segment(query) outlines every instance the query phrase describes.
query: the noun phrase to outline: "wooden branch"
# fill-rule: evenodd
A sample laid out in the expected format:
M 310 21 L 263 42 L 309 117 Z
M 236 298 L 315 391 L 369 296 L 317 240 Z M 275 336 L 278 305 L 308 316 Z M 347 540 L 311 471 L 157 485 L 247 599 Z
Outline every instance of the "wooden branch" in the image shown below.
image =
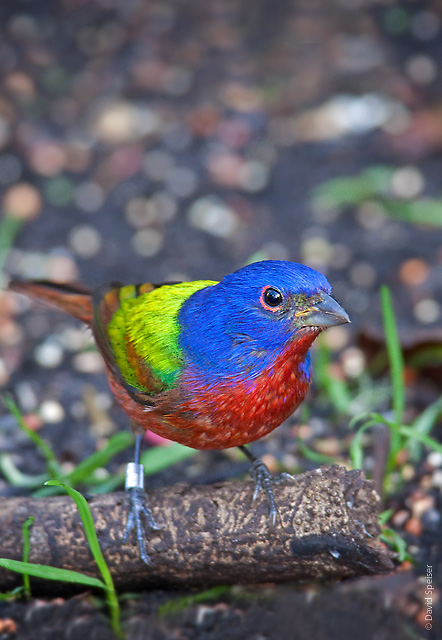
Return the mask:
M 149 492 L 149 503 L 156 521 L 164 525 L 162 531 L 148 531 L 147 549 L 152 561 L 148 568 L 140 559 L 135 540 L 124 546 L 121 541 L 126 518 L 127 498 L 123 492 L 91 498 L 90 505 L 101 547 L 117 587 L 124 589 L 176 586 L 325 580 L 388 572 L 393 568 L 389 554 L 379 541 L 378 513 L 379 499 L 371 484 L 360 471 L 350 471 L 338 466 L 327 466 L 285 482 L 274 489 L 282 520 L 273 531 L 269 528 L 268 507 L 264 495 L 252 502 L 253 488 L 250 482 L 236 482 L 207 486 L 174 486 Z M 94 576 L 98 575 L 75 504 L 68 496 L 41 499 L 25 498 L 3 499 L 0 503 L 0 557 L 22 559 L 22 524 L 31 514 L 35 519 L 31 531 L 30 561 L 80 571 Z M 0 569 L 0 589 L 9 589 L 23 583 L 20 575 Z M 33 592 L 60 592 L 60 584 L 32 579 Z

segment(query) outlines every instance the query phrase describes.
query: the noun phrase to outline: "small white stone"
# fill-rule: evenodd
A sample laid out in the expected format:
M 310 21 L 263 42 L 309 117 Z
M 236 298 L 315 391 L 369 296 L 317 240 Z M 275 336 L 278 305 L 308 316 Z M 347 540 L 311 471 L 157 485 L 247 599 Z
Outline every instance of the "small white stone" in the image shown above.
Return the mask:
M 438 469 L 439 470 L 434 471 L 432 475 L 432 482 L 433 486 L 442 489 L 442 470 Z
M 9 380 L 9 373 L 8 373 L 6 365 L 3 359 L 0 358 L 0 385 L 6 385 Z
M 54 400 L 47 400 L 42 403 L 40 410 L 40 415 L 44 423 L 57 423 L 62 421 L 65 415 L 64 410 L 60 403 Z
M 425 55 L 416 55 L 409 58 L 406 63 L 406 70 L 411 79 L 418 84 L 424 85 L 429 84 L 436 79 L 438 72 L 438 67 L 433 59 Z
M 34 350 L 34 358 L 39 365 L 46 368 L 57 368 L 62 362 L 64 353 L 62 348 L 58 341 L 57 341 L 52 338 L 49 338 L 40 345 Z
M 442 454 L 437 451 L 433 451 L 428 454 L 427 458 L 427 462 L 433 467 L 442 467 Z
M 239 180 L 241 187 L 245 190 L 254 193 L 262 190 L 269 184 L 269 167 L 262 162 L 258 161 L 250 161 L 243 163 L 239 170 Z
M 67 327 L 59 336 L 59 337 L 64 348 L 69 351 L 78 351 L 86 348 L 94 344 L 92 333 L 83 327 L 78 328 L 72 327 Z
M 363 371 L 365 367 L 365 360 L 364 355 L 361 350 L 355 347 L 348 347 L 344 352 L 342 356 L 344 370 L 347 375 L 354 378 L 359 376 Z
M 333 254 L 333 247 L 327 238 L 319 235 L 317 236 L 313 236 L 302 242 L 301 249 L 302 261 L 314 267 L 323 268 L 329 264 Z
M 188 213 L 189 221 L 191 225 L 204 231 L 212 235 L 220 237 L 230 237 L 235 233 L 238 227 L 238 220 L 235 211 L 229 207 L 219 199 L 212 197 L 203 197 L 196 200 L 191 206 Z
M 82 258 L 92 258 L 100 251 L 102 242 L 99 232 L 93 227 L 89 225 L 79 225 L 72 229 L 69 235 L 68 242 L 73 251 Z
M 160 250 L 163 244 L 163 235 L 155 229 L 151 228 L 145 228 L 137 232 L 132 239 L 132 245 L 135 252 L 144 257 L 151 257 L 157 254 Z
M 354 285 L 364 288 L 368 288 L 374 284 L 376 280 L 376 272 L 373 266 L 366 262 L 358 262 L 351 267 L 350 274 L 351 279 Z
M 336 326 L 328 329 L 321 337 L 322 341 L 331 349 L 337 351 L 342 349 L 347 346 L 349 341 L 350 335 L 347 329 L 342 326 Z
M 37 395 L 33 387 L 29 382 L 25 381 L 20 381 L 17 385 L 15 390 L 19 405 L 24 413 L 32 412 L 36 410 L 38 406 L 39 402 Z
M 78 371 L 82 373 L 93 373 L 102 372 L 104 365 L 103 360 L 99 353 L 95 351 L 85 351 L 74 356 L 72 361 L 74 368 Z
M 413 310 L 415 316 L 418 321 L 424 324 L 430 324 L 436 321 L 440 316 L 441 311 L 440 306 L 435 300 L 431 299 L 423 299 L 416 304 Z
M 391 182 L 392 190 L 394 194 L 401 198 L 409 200 L 416 198 L 422 191 L 425 185 L 424 178 L 420 171 L 415 167 L 404 167 L 394 172 Z

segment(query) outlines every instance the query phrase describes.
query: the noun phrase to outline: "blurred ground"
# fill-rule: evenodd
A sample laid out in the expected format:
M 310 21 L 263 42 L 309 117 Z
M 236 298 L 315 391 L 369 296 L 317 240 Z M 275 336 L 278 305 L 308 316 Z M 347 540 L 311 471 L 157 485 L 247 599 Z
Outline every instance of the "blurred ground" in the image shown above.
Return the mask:
M 50 2 L 11 0 L 0 3 L 0 199 L 4 215 L 25 221 L 10 249 L 11 225 L 0 228 L 0 259 L 8 276 L 78 279 L 92 285 L 112 280 L 131 282 L 221 277 L 251 260 L 274 258 L 298 260 L 327 273 L 337 297 L 352 317 L 352 329 L 331 334 L 330 346 L 340 350 L 339 365 L 344 375 L 358 375 L 369 353 L 382 339 L 378 299 L 379 284 L 389 284 L 394 294 L 402 340 L 411 349 L 440 340 L 442 293 L 442 225 L 409 224 L 387 214 L 374 198 L 345 208 L 325 207 L 311 191 L 329 178 L 356 175 L 373 164 L 391 168 L 390 193 L 406 203 L 440 198 L 442 127 L 442 87 L 439 64 L 442 54 L 442 8 L 437 1 L 344 0 L 166 1 L 67 0 Z M 66 465 L 83 459 L 116 428 L 125 428 L 125 418 L 112 407 L 100 360 L 89 348 L 88 335 L 71 320 L 0 294 L 0 382 L 15 394 L 26 415 L 40 410 L 42 431 Z M 394 583 L 364 582 L 351 606 L 360 609 L 362 638 L 432 637 L 422 626 L 417 581 L 408 574 Z M 164 630 L 153 613 L 160 594 L 145 594 L 149 615 L 132 637 L 222 637 L 236 627 L 238 611 L 228 598 L 221 608 L 225 617 L 205 629 L 206 614 L 187 614 L 188 634 L 182 618 Z M 155 478 L 154 482 L 172 482 L 183 475 L 189 482 L 206 482 L 245 472 L 246 464 L 229 462 L 222 454 L 199 454 L 195 459 Z M 0 451 L 12 453 L 17 465 L 29 473 L 41 472 L 42 462 L 6 413 L 0 419 Z M 296 601 L 297 617 L 305 627 L 288 622 L 292 638 L 321 637 L 324 613 L 319 605 L 313 613 L 303 595 L 274 590 L 276 602 Z M 421 563 L 437 557 L 435 514 L 440 506 L 440 484 L 430 486 L 434 514 L 420 532 Z M 256 448 L 257 454 L 268 450 L 275 458 L 299 457 L 292 443 L 293 421 Z M 410 391 L 414 403 L 421 408 L 441 393 L 440 369 L 435 368 Z M 94 401 L 111 416 L 103 432 L 93 430 L 84 395 L 86 381 L 93 390 Z M 242 637 L 282 637 L 253 615 L 243 618 Z M 349 602 L 338 585 L 316 596 L 336 604 L 340 619 L 348 620 Z M 331 436 L 313 392 L 309 399 L 312 435 Z M 26 617 L 27 604 L 0 604 L 0 617 Z M 390 603 L 400 623 L 386 632 L 385 614 Z M 326 637 L 354 638 L 354 628 L 342 629 Z M 15 637 L 32 638 L 36 625 L 30 624 Z M 0 489 L 3 494 L 19 493 L 0 477 Z M 73 620 L 82 619 L 75 603 L 66 603 Z M 38 638 L 61 637 L 57 628 Z M 69 638 L 85 630 L 75 622 Z M 407 495 L 397 497 L 401 507 Z

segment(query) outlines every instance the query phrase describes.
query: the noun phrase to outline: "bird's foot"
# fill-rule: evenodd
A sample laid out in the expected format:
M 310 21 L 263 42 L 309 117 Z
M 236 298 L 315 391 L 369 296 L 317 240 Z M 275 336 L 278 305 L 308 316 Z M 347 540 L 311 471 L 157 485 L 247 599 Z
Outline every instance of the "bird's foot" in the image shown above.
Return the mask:
M 146 551 L 145 536 L 145 530 L 142 518 L 143 515 L 151 529 L 158 530 L 162 528 L 155 520 L 147 504 L 147 496 L 144 487 L 144 470 L 143 465 L 133 462 L 127 464 L 126 473 L 126 490 L 129 494 L 130 502 L 126 527 L 123 536 L 123 543 L 126 543 L 133 529 L 136 529 L 136 535 L 141 558 L 148 566 L 150 563 L 150 558 Z
M 250 472 L 255 485 L 255 489 L 253 497 L 253 501 L 255 501 L 261 491 L 264 491 L 269 505 L 269 515 L 271 522 L 271 529 L 275 527 L 277 519 L 282 523 L 281 517 L 275 501 L 273 490 L 273 486 L 280 484 L 286 480 L 294 480 L 293 476 L 285 472 L 277 475 L 272 475 L 265 464 L 258 458 L 253 461 Z

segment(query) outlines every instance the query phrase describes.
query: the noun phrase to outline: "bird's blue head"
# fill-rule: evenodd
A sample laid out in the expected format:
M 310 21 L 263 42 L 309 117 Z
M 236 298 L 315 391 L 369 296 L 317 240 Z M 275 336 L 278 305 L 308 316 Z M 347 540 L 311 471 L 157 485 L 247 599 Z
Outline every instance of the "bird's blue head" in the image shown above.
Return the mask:
M 180 345 L 188 362 L 211 380 L 253 378 L 272 365 L 277 356 L 294 340 L 307 332 L 317 334 L 324 328 L 349 321 L 347 314 L 331 296 L 331 286 L 322 274 L 304 265 L 286 261 L 269 260 L 250 264 L 227 276 L 219 283 L 200 290 L 189 297 L 182 307 L 178 319 L 181 329 Z

